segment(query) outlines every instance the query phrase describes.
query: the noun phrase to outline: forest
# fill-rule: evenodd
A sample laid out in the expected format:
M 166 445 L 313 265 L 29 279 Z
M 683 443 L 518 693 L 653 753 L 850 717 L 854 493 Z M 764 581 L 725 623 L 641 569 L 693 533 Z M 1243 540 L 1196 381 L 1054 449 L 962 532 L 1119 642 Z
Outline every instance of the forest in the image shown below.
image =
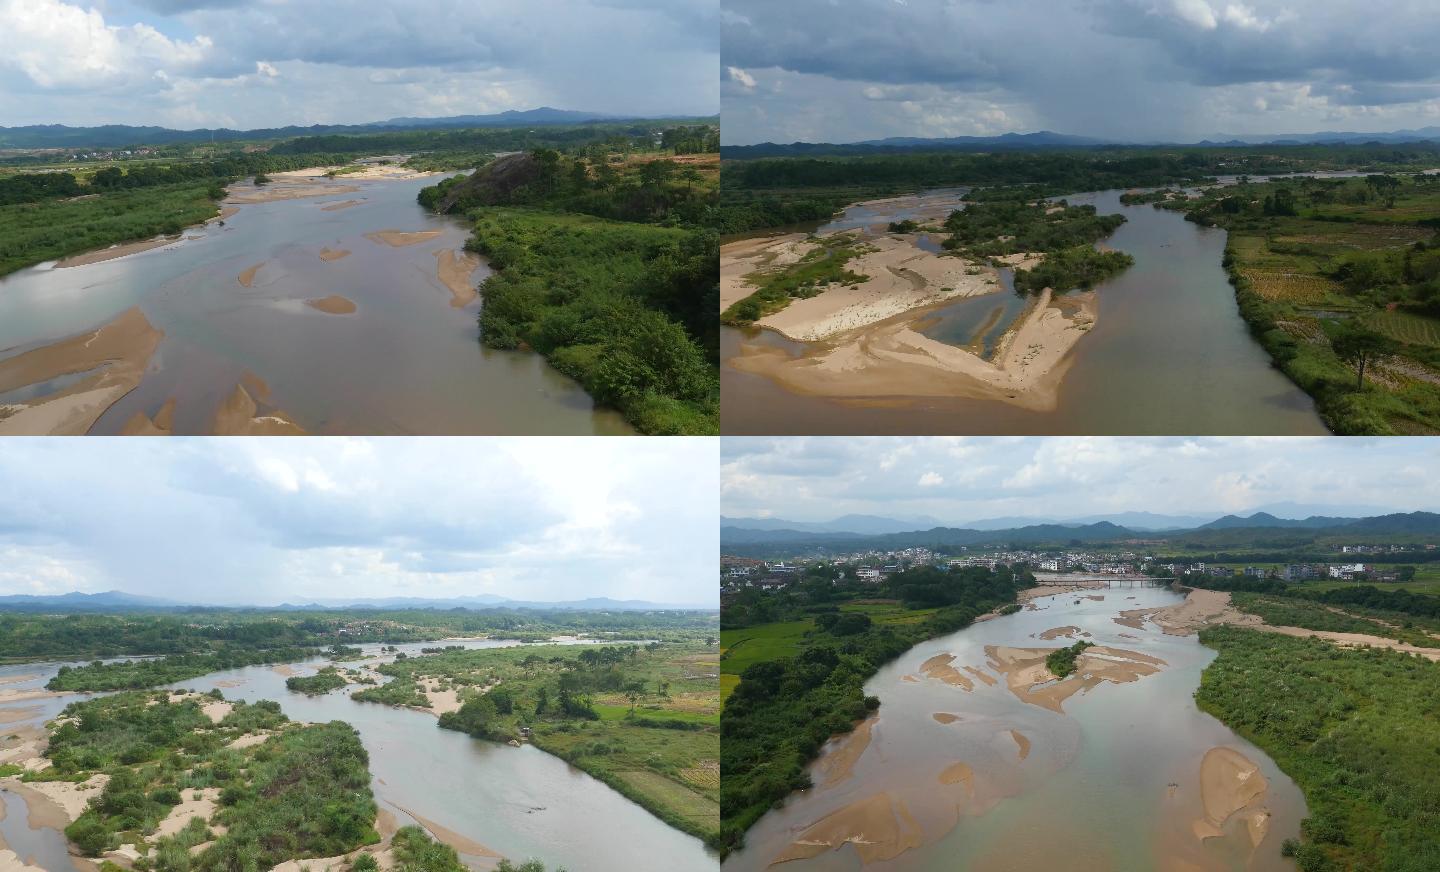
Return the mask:
M 435 211 L 466 215 L 475 227 L 469 247 L 485 256 L 498 272 L 481 287 L 480 342 L 496 349 L 528 348 L 545 355 L 555 367 L 578 381 L 599 403 L 616 409 L 644 434 L 707 435 L 718 431 L 718 236 L 713 220 L 718 163 L 706 155 L 615 154 L 603 142 L 569 150 L 539 149 L 498 159 L 467 177 L 456 177 L 421 191 L 420 203 Z
M 1310 815 L 1302 824 L 1302 840 L 1284 846 L 1303 872 L 1369 869 L 1415 872 L 1440 868 L 1440 782 L 1432 777 L 1440 748 L 1440 662 L 1378 648 L 1343 649 L 1321 639 L 1292 637 L 1229 626 L 1202 629 L 1199 641 L 1219 652 L 1215 661 L 1203 671 L 1196 704 L 1263 749 L 1303 790 Z
M 721 611 L 726 637 L 721 671 L 729 672 L 726 661 L 745 661 L 737 683 L 727 682 L 728 695 L 721 716 L 723 734 L 721 803 L 724 822 L 718 845 L 723 855 L 742 846 L 745 831 L 770 808 L 792 792 L 812 786 L 806 768 L 830 737 L 850 731 L 879 707 L 879 700 L 863 695 L 863 683 L 883 665 L 919 642 L 964 628 L 981 615 L 1012 603 L 1032 579 L 1003 565 L 992 570 L 981 567 L 955 568 L 917 567 L 893 575 L 880 585 L 833 584 L 827 579 L 800 584 L 798 591 L 783 593 L 786 602 L 768 610 L 759 604 L 769 596 L 753 590 L 747 601 Z M 901 602 L 903 609 L 884 608 L 873 616 L 854 602 L 863 592 L 867 603 L 886 596 Z M 779 623 L 758 623 L 760 617 Z

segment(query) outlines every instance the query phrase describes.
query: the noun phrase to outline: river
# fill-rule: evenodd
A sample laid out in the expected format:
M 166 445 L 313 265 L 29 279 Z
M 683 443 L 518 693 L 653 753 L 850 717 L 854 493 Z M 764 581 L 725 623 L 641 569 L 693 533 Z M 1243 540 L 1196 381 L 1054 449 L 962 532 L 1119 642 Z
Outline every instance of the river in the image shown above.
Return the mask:
M 1309 397 L 1275 368 L 1262 348 L 1249 336 L 1221 263 L 1226 232 L 1186 222 L 1180 213 L 1119 203 L 1120 190 L 1068 195 L 1072 204 L 1094 204 L 1102 214 L 1121 213 L 1128 219 L 1104 244 L 1133 255 L 1135 266 L 1098 287 L 1098 322 L 1071 352 L 1073 362 L 1060 387 L 1058 406 L 1051 412 L 1032 411 L 994 400 L 960 399 L 867 398 L 863 403 L 838 401 L 789 393 L 764 376 L 740 372 L 727 364 L 748 342 L 783 348 L 794 356 L 803 347 L 767 330 L 722 330 L 722 432 L 733 434 L 835 434 L 1302 435 L 1327 433 Z M 932 338 L 966 344 L 943 324 L 986 328 L 980 344 L 993 347 L 994 314 L 1012 319 L 1021 309 L 995 294 L 940 306 L 930 312 L 941 326 L 921 327 Z M 898 197 L 894 209 L 855 205 L 819 230 L 851 229 L 915 216 L 917 209 Z
M 358 180 L 342 177 L 313 183 L 335 187 L 334 194 L 243 205 L 224 222 L 189 228 L 177 244 L 85 266 L 58 268 L 46 263 L 0 278 L 0 359 L 97 328 L 136 306 L 164 336 L 138 387 L 108 409 L 90 431 L 99 434 L 117 434 L 137 411 L 152 416 L 173 398 L 175 434 L 210 434 L 215 410 L 249 372 L 270 388 L 267 402 L 312 434 L 609 434 L 634 432 L 614 411 L 599 409 L 578 384 L 551 367 L 537 353 L 488 350 L 478 345 L 477 301 L 457 309 L 437 274 L 436 251 L 462 249 L 469 232 L 458 220 L 426 213 L 415 200 L 420 188 L 440 182 L 440 176 L 392 180 Z M 370 240 L 365 234 L 391 230 L 438 232 L 438 237 L 399 247 Z M 326 314 L 308 307 L 304 300 L 342 295 L 358 307 L 354 314 Z M 351 253 L 330 262 L 319 257 L 324 248 Z M 249 288 L 240 281 L 241 274 L 260 263 Z M 474 284 L 490 273 L 483 265 L 469 277 Z M 23 389 L 0 402 L 31 399 Z M 63 379 L 46 386 L 46 392 L 69 386 Z
M 284 671 L 268 665 L 218 672 L 173 684 L 173 688 L 206 691 L 217 688 L 231 700 L 276 700 L 290 719 L 308 722 L 346 721 L 358 730 L 371 760 L 372 785 L 378 804 L 405 824 L 414 822 L 413 814 L 461 834 L 517 862 L 531 857 L 544 861 L 548 870 L 563 867 L 575 872 L 699 872 L 716 869 L 716 861 L 699 840 L 670 827 L 601 782 L 560 759 L 528 745 L 516 747 L 479 740 L 458 732 L 439 729 L 433 714 L 348 699 L 351 687 L 312 698 L 286 689 Z M 0 791 L 9 813 L 0 822 L 0 834 L 21 857 L 33 856 L 49 872 L 71 872 L 63 835 L 54 829 L 30 829 L 20 796 Z M 25 719 L 9 722 L 9 728 L 41 725 L 81 695 L 23 701 L 0 706 L 0 712 L 25 710 Z M 42 688 L 59 664 L 28 664 L 0 668 L 0 680 L 21 675 L 39 676 L 26 682 L 2 685 L 6 691 Z M 409 643 L 396 647 L 414 657 L 424 647 L 461 644 L 471 648 L 518 644 L 485 640 Z M 291 665 L 298 674 L 309 674 L 330 661 L 319 659 Z M 483 858 L 461 855 L 476 868 L 491 868 Z M 368 657 L 379 656 L 379 645 L 359 645 Z
M 1168 605 L 1182 599 L 1166 588 L 1118 587 L 1036 599 L 1036 609 L 996 618 L 916 646 L 879 671 L 864 689 L 882 700 L 869 746 L 857 760 L 849 778 L 796 795 L 758 821 L 747 836 L 745 849 L 726 859 L 725 872 L 763 870 L 803 832 L 830 813 L 880 793 L 902 798 L 923 834 L 916 847 L 865 869 L 1015 871 L 1045 869 L 1118 872 L 1158 870 L 1286 870 L 1294 866 L 1279 855 L 1282 840 L 1296 836 L 1306 808 L 1300 791 L 1263 752 L 1196 707 L 1191 696 L 1214 653 L 1191 636 L 1167 636 L 1150 624 L 1138 630 L 1113 621 L 1122 610 Z M 1106 682 L 1064 700 L 1062 714 L 1017 698 L 1000 674 L 986 667 L 988 645 L 1046 649 L 1070 644 L 1078 638 L 1165 661 L 1166 667 L 1128 683 Z M 1269 786 L 1260 803 L 1271 813 L 1268 832 L 1256 847 L 1234 818 L 1221 837 L 1199 840 L 1193 824 L 1202 814 L 1199 779 L 1202 757 L 1215 746 L 1236 750 L 1258 766 Z M 974 666 L 999 681 L 992 687 L 974 676 L 972 692 L 921 674 L 922 664 L 939 654 L 955 654 L 954 667 Z M 856 850 L 849 846 L 782 865 L 789 872 L 861 869 Z M 962 799 L 956 823 L 956 795 L 936 778 L 959 761 L 973 769 L 974 795 Z M 1041 640 L 1044 631 L 1070 625 L 1090 636 Z M 824 756 L 814 769 L 816 785 L 824 784 Z M 1020 750 L 1013 729 L 1028 743 Z M 959 719 L 940 723 L 937 713 Z

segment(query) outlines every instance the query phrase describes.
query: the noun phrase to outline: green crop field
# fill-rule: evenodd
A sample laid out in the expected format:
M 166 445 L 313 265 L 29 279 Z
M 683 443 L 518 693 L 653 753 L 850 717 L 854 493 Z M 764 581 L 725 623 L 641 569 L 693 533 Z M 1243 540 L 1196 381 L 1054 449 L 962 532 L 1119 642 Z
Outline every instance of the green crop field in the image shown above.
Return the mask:
M 813 622 L 808 620 L 766 624 L 735 630 L 721 630 L 721 673 L 739 676 L 752 663 L 772 660 L 793 655 L 798 651 L 800 639 L 813 628 Z
M 1369 326 L 1406 344 L 1440 347 L 1440 320 L 1409 312 L 1386 310 L 1374 313 L 1365 320 Z

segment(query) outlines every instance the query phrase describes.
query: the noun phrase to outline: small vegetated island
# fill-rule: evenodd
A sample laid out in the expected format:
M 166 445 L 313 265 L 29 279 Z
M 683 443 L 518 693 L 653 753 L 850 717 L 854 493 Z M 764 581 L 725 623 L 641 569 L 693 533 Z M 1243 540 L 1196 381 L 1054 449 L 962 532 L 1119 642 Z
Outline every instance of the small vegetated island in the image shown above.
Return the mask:
M 722 322 L 732 327 L 764 327 L 803 344 L 798 350 L 745 341 L 725 366 L 765 376 L 791 391 L 821 397 L 968 397 L 999 400 L 1039 411 L 1054 409 L 1069 354 L 1095 322 L 1096 304 L 1088 290 L 1133 265 L 1131 257 L 1102 243 L 1125 219 L 1063 201 L 1077 192 L 1129 189 L 1121 203 L 1171 209 L 1231 232 L 1226 258 L 1245 320 L 1280 368 L 1315 399 L 1326 424 L 1340 433 L 1430 433 L 1440 426 L 1433 277 L 1426 265 L 1435 241 L 1436 177 L 1420 171 L 1440 165 L 1440 149 L 1416 146 L 1296 146 L 1151 148 L 933 153 L 914 147 L 772 145 L 726 148 L 721 197 Z M 1218 176 L 1369 170 L 1369 177 L 1212 186 Z M 846 207 L 903 218 L 816 234 L 812 228 Z M 943 326 L 972 299 L 998 301 L 988 317 L 963 316 L 964 335 Z M 1001 274 L 1012 269 L 1014 290 L 1032 296 L 1024 307 L 1001 307 Z
M 484 304 L 479 317 L 481 343 L 499 349 L 530 348 L 546 356 L 555 367 L 576 379 L 598 402 L 619 410 L 640 431 L 651 434 L 712 434 L 718 432 L 718 328 L 715 322 L 719 237 L 714 223 L 719 170 L 718 145 L 707 152 L 674 155 L 616 150 L 604 144 L 537 150 L 504 156 L 466 176 L 452 178 L 421 192 L 420 203 L 437 212 L 464 216 L 475 228 L 469 247 L 484 256 L 498 272 L 481 287 Z
M 1440 533 L 1440 515 L 1421 512 L 1358 519 L 1324 518 L 1285 522 L 1268 515 L 1225 518 L 1199 529 L 1147 534 L 1148 544 L 1137 552 L 1134 531 L 1105 525 L 1049 531 L 1044 526 L 994 532 L 947 529 L 822 541 L 829 559 L 806 559 L 821 540 L 722 545 L 739 560 L 782 559 L 798 570 L 778 590 L 737 585 L 722 596 L 722 675 L 724 692 L 724 849 L 741 847 L 745 830 L 791 791 L 812 787 L 806 768 L 831 736 L 849 731 L 878 705 L 859 689 L 881 664 L 916 642 L 961 626 L 982 610 L 1012 598 L 1030 564 L 1084 554 L 1086 560 L 1122 562 L 1187 595 L 1182 605 L 1120 610 L 1113 620 L 1127 631 L 1190 635 L 1217 652 L 1195 691 L 1196 704 L 1265 752 L 1303 791 L 1308 812 L 1297 838 L 1274 847 L 1306 872 L 1370 869 L 1423 870 L 1440 863 L 1433 759 L 1440 754 L 1440 559 L 1430 547 Z M 991 570 L 912 566 L 882 581 L 857 583 L 849 554 L 864 555 L 901 549 L 931 549 L 940 559 L 997 557 L 996 577 L 977 586 Z M 1040 661 L 1055 678 L 1070 676 L 1092 643 L 1083 639 L 1050 652 Z M 958 610 L 965 622 L 936 627 L 939 618 Z M 1074 627 L 1058 627 L 1053 638 L 1073 638 Z M 1353 555 L 1356 541 L 1366 545 L 1361 561 Z M 944 606 L 946 590 L 963 604 Z

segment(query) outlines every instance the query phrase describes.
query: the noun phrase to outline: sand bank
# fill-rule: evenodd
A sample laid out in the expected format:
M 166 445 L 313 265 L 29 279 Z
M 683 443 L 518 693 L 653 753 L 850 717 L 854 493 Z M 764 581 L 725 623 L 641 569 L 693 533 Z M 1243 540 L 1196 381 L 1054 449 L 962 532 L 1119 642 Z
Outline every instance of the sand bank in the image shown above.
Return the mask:
M 1145 654 L 1102 646 L 1093 646 L 1084 650 L 1077 658 L 1075 672 L 1063 679 L 1057 679 L 1046 665 L 1046 657 L 1058 649 L 1048 648 L 1019 648 L 991 645 L 986 647 L 990 667 L 1005 676 L 1007 687 L 1018 699 L 1063 714 L 1063 702 L 1074 694 L 1088 691 L 1105 683 L 1128 683 L 1157 672 L 1166 665 L 1164 661 Z
M 68 268 L 88 265 L 117 259 L 128 255 L 156 249 L 181 241 L 182 237 L 177 235 L 117 245 L 110 247 L 65 258 L 55 264 L 55 268 Z
M 996 270 L 952 256 L 942 256 L 917 247 L 915 237 L 896 235 L 865 240 L 866 252 L 848 262 L 845 268 L 868 278 L 856 285 L 832 285 L 816 296 L 792 301 L 787 307 L 756 322 L 794 340 L 812 342 L 878 323 L 908 311 L 959 298 L 996 292 L 1001 288 Z M 808 243 L 813 249 L 819 244 Z
M 363 202 L 362 200 L 348 200 L 340 202 L 328 204 L 321 207 L 322 211 L 338 211 L 354 207 Z
M 0 394 L 69 374 L 96 372 L 67 388 L 23 403 L 0 404 L 0 435 L 84 435 L 109 407 L 137 387 L 152 356 L 164 334 L 151 325 L 137 306 L 95 331 L 65 339 L 0 361 Z
M 32 829 L 46 827 L 62 830 L 77 819 L 85 810 L 91 799 L 101 793 L 109 779 L 108 775 L 98 774 L 79 784 L 62 781 L 40 781 L 24 783 L 12 778 L 4 780 L 4 788 L 18 794 L 25 800 L 29 814 L 29 822 Z
M 1228 747 L 1214 747 L 1205 754 L 1200 769 L 1201 796 L 1204 809 L 1203 817 L 1195 821 L 1193 829 L 1197 838 L 1202 839 L 1223 836 L 1223 827 L 1232 815 L 1262 799 L 1268 788 L 1268 782 L 1255 763 L 1236 750 Z M 1253 844 L 1258 844 L 1257 831 L 1260 839 L 1268 828 L 1268 812 L 1264 821 L 1256 821 L 1253 814 L 1247 821 Z
M 137 411 L 126 423 L 122 428 L 119 435 L 134 436 L 167 436 L 173 434 L 173 416 L 176 403 L 175 399 L 171 398 L 164 403 L 153 419 L 141 411 Z
M 963 716 L 956 714 L 944 712 L 939 712 L 932 715 L 933 719 L 939 723 L 947 725 L 963 720 Z
M 366 164 L 360 169 L 341 174 L 335 178 L 350 180 L 404 180 L 429 177 L 440 173 L 432 171 L 420 171 L 408 168 L 394 162 L 387 164 Z M 271 173 L 269 177 L 287 182 L 296 181 L 326 179 L 329 172 L 344 169 L 353 169 L 354 164 L 309 168 Z
M 211 435 L 248 435 L 255 436 L 306 435 L 306 431 L 279 410 L 270 410 L 260 415 L 256 396 L 262 402 L 268 401 L 268 390 L 264 388 L 264 383 L 253 377 L 250 381 L 254 396 L 246 388 L 246 384 L 237 384 L 232 392 L 216 411 L 212 420 Z
M 478 289 L 471 280 L 471 276 L 481 263 L 479 256 L 468 252 L 444 249 L 436 252 L 438 278 L 452 293 L 451 305 L 455 308 L 463 308 L 478 299 Z
M 501 856 L 484 845 L 462 834 L 442 826 L 417 814 L 409 809 L 396 805 L 395 807 L 404 812 L 416 821 L 436 839 L 450 846 L 462 854 L 480 857 L 493 857 L 497 858 Z
M 274 733 L 263 731 L 244 735 L 228 743 L 226 747 L 234 750 L 238 750 L 259 745 L 267 741 Z
M 835 740 L 831 750 L 817 761 L 816 767 L 817 773 L 823 776 L 821 787 L 831 787 L 849 778 L 855 765 L 870 745 L 873 730 L 877 719 L 872 717 L 860 723 L 853 731 Z
M 951 664 L 956 656 L 946 653 L 940 653 L 926 660 L 920 667 L 920 672 L 927 677 L 938 680 L 950 685 L 959 687 L 967 691 L 973 690 L 974 684 L 969 678 Z
M 312 308 L 328 314 L 341 315 L 354 313 L 357 309 L 356 304 L 347 298 L 339 295 L 330 295 L 323 298 L 305 300 L 306 305 Z
M 742 240 L 722 245 L 720 255 L 721 285 L 720 308 L 722 312 L 734 303 L 750 295 L 756 289 L 754 283 L 746 277 L 762 268 L 785 266 L 797 262 L 804 253 L 814 247 L 812 243 L 807 243 L 807 234 L 793 233 L 783 235 Z
M 1037 637 L 1043 640 L 1053 640 L 1057 638 L 1073 638 L 1082 632 L 1080 628 L 1076 626 L 1071 625 L 1067 626 L 1059 627 L 1049 629 L 1039 634 Z
M 323 247 L 319 252 L 319 256 L 322 261 L 331 262 L 350 256 L 351 252 L 343 249 L 333 250 L 327 247 Z
M 862 864 L 890 860 L 923 843 L 923 834 L 918 823 L 910 813 L 904 801 L 886 792 L 853 803 L 826 816 L 802 832 L 787 849 L 772 861 L 772 865 L 794 860 L 810 858 L 851 844 Z
M 0 848 L 0 872 L 45 872 L 43 867 L 27 864 L 13 851 L 7 848 Z
M 457 689 L 444 690 L 439 688 L 439 680 L 432 678 L 423 678 L 420 682 L 424 694 L 431 704 L 429 711 L 437 716 L 444 714 L 458 711 L 462 706 Z
M 226 203 L 239 205 L 260 204 L 287 200 L 341 194 L 354 193 L 361 190 L 358 186 L 329 183 L 325 181 L 306 182 L 300 179 L 279 179 L 284 173 L 276 173 L 271 178 L 280 180 L 261 186 L 245 183 L 232 185 L 229 190 Z
M 246 288 L 253 287 L 256 275 L 265 264 L 265 262 L 253 265 L 240 273 L 237 279 L 240 285 Z
M 948 785 L 957 784 L 964 784 L 967 788 L 973 787 L 974 775 L 973 771 L 969 765 L 961 761 L 948 767 L 941 772 L 938 779 L 940 783 Z
M 418 244 L 434 239 L 441 235 L 441 230 L 408 232 L 391 229 L 364 234 L 366 238 L 378 244 L 384 244 L 394 247 L 403 247 Z
M 924 312 L 913 310 L 872 326 L 843 333 L 830 340 L 814 343 L 796 358 L 784 350 L 755 343 L 742 343 L 740 354 L 727 361 L 734 369 L 767 377 L 795 393 L 854 400 L 903 397 L 965 397 L 997 400 L 1042 412 L 1055 409 L 1060 384 L 1071 362 L 1069 352 L 1093 325 L 1098 305 L 1093 291 L 1056 298 L 1044 291 L 1017 325 L 1004 336 L 990 360 L 955 346 L 928 338 L 915 329 Z
M 1018 756 L 1019 760 L 1023 760 L 1027 758 L 1031 748 L 1031 741 L 1017 730 L 1011 729 L 1009 733 L 1018 746 Z

